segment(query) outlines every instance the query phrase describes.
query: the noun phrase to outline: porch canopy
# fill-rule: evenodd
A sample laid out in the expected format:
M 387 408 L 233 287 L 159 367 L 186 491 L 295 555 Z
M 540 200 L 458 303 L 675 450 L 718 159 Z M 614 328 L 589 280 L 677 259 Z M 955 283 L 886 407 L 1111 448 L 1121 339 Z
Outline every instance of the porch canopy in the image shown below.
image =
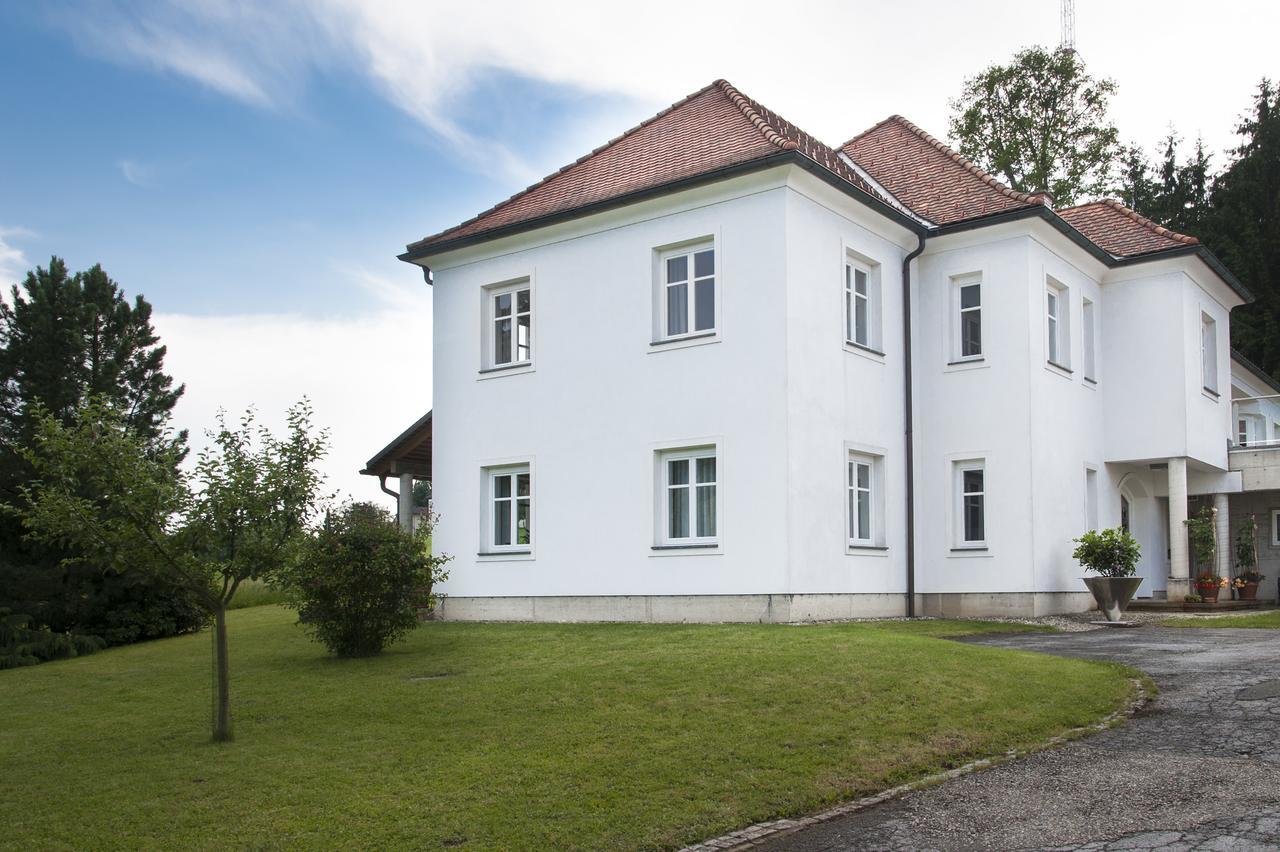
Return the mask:
M 383 491 L 397 498 L 399 519 L 403 527 L 408 528 L 412 522 L 413 506 L 412 492 L 414 480 L 430 481 L 432 476 L 432 410 L 428 412 L 398 436 L 369 460 L 361 474 L 379 477 Z M 399 478 L 400 490 L 396 492 L 387 488 L 386 480 L 389 476 Z

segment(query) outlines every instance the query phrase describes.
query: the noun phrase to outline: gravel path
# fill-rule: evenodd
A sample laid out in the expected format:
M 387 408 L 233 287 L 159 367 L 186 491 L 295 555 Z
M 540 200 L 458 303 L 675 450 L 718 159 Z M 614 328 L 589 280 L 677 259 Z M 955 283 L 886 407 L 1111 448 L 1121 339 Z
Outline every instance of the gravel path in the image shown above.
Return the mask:
M 1241 700 L 1241 690 L 1280 679 L 1280 631 L 1144 628 L 975 637 L 968 641 L 1075 657 L 1118 661 L 1143 669 L 1154 678 L 1162 694 L 1128 723 L 1095 736 L 978 773 L 767 842 L 761 848 L 783 850 L 894 850 L 1013 849 L 1074 850 L 1149 849 L 1280 850 L 1280 696 Z M 1265 686 L 1252 692 L 1264 696 L 1280 692 Z

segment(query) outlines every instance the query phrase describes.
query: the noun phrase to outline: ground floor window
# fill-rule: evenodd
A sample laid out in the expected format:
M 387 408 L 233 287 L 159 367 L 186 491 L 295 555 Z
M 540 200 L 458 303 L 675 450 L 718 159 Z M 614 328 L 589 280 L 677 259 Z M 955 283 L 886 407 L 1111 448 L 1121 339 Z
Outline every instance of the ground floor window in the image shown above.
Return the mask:
M 658 460 L 661 513 L 658 538 L 660 543 L 675 545 L 716 544 L 718 535 L 718 460 L 715 446 L 661 451 Z
M 956 546 L 965 548 L 986 546 L 985 522 L 985 500 L 986 496 L 985 473 L 985 460 L 978 459 L 954 462 L 954 487 L 955 491 L 954 524 L 956 532 Z
M 533 503 L 531 471 L 528 465 L 519 465 L 488 468 L 487 473 L 489 492 L 489 508 L 486 539 L 489 549 L 496 552 L 529 550 L 533 541 Z
M 884 540 L 883 531 L 883 456 L 850 450 L 846 460 L 845 482 L 846 486 L 847 538 L 849 547 L 870 547 L 882 545 Z
M 1280 547 L 1280 509 L 1273 509 L 1271 512 L 1271 545 Z

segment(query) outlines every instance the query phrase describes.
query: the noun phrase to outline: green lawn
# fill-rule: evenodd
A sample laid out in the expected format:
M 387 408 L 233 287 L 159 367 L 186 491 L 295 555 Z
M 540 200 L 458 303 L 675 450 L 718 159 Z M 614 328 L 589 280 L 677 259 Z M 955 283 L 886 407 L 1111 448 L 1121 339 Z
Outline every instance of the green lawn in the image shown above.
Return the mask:
M 1159 626 L 1172 627 L 1203 628 L 1259 628 L 1280 629 L 1280 609 L 1244 615 L 1239 615 L 1208 617 L 1172 617 L 1161 621 Z
M 207 633 L 105 651 L 92 656 L 0 673 L 0 846 L 19 848 L 320 847 L 671 848 L 768 818 L 807 812 L 974 758 L 1029 744 L 1109 713 L 1131 693 L 1126 673 L 1118 667 L 944 641 L 940 636 L 1018 627 L 944 622 L 785 626 L 427 624 L 380 658 L 340 661 L 308 640 L 286 610 L 269 605 L 230 614 L 236 743 L 209 743 L 210 638 Z
M 286 597 L 284 592 L 270 587 L 260 581 L 248 580 L 243 582 L 236 592 L 228 609 L 235 610 L 272 604 L 285 603 Z

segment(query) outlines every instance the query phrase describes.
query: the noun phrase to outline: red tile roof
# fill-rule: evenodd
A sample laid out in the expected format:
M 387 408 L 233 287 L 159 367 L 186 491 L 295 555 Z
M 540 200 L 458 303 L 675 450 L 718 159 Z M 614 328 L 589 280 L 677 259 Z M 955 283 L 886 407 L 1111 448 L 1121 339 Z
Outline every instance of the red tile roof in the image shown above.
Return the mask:
M 921 217 L 940 225 L 1046 203 L 1046 196 L 1019 192 L 1011 189 L 914 124 L 895 114 L 843 144 L 841 150 L 885 189 Z
M 583 157 L 470 220 L 409 246 L 414 250 L 606 201 L 787 151 L 796 151 L 872 196 L 885 200 L 838 156 L 837 152 L 746 96 L 724 80 L 717 80 Z
M 1058 211 L 1059 215 L 1077 230 L 1105 251 L 1117 257 L 1130 257 L 1182 246 L 1199 244 L 1199 239 L 1172 231 L 1144 217 L 1115 200 L 1105 199 Z

